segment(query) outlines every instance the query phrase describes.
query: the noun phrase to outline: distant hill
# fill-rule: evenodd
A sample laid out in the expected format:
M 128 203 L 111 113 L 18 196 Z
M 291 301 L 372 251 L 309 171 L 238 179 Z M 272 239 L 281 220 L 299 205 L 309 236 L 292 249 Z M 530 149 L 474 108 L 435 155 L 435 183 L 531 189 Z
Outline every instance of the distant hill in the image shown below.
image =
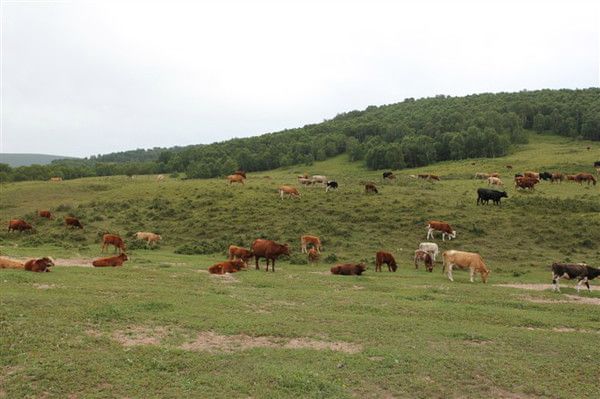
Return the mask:
M 70 159 L 76 159 L 78 158 L 64 156 L 41 154 L 10 153 L 0 153 L 0 163 L 5 163 L 12 167 L 27 166 L 35 164 L 44 165 L 50 164 L 53 160 Z

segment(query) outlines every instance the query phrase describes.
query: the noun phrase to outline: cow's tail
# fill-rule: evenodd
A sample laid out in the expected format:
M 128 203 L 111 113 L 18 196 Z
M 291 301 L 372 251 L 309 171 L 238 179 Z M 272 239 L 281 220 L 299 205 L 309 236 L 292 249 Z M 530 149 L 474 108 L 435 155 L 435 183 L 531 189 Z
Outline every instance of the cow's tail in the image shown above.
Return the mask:
M 446 252 L 442 253 L 443 262 L 442 273 L 443 274 L 447 273 L 446 272 L 447 262 L 446 256 Z

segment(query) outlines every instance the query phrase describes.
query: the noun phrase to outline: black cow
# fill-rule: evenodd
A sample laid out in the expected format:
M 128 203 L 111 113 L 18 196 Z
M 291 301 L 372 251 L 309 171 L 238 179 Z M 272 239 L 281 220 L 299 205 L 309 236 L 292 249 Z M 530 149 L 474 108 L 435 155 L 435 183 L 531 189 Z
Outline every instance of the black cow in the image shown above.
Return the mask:
M 539 178 L 546 181 L 551 179 L 552 178 L 552 174 L 548 172 L 543 172 L 539 173 Z
M 326 186 L 326 192 L 327 192 L 331 189 L 337 189 L 338 187 L 338 183 L 336 181 L 330 180 L 332 181 L 327 181 Z
M 501 198 L 503 197 L 508 198 L 506 191 L 500 191 L 489 189 L 483 188 L 479 188 L 477 191 L 478 197 L 477 201 L 477 205 L 485 203 L 488 204 L 489 200 L 492 200 L 496 205 L 500 204 Z
M 594 161 L 594 167 L 600 167 L 600 161 L 596 161 L 595 163 Z
M 595 268 L 584 264 L 554 263 L 552 265 L 553 279 L 552 281 L 554 290 L 560 292 L 559 283 L 559 279 L 562 277 L 569 279 L 578 279 L 579 281 L 576 287 L 578 293 L 581 285 L 584 282 L 590 292 L 591 290 L 588 281 L 600 276 L 600 269 Z
M 393 173 L 394 172 L 383 172 L 383 179 L 393 179 L 395 177 Z

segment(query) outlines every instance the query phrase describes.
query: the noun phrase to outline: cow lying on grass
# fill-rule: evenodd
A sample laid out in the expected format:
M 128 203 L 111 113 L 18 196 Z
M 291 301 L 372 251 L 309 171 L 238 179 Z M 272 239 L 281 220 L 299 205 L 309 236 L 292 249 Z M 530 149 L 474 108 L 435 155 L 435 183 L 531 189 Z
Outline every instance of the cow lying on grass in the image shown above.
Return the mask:
M 330 270 L 332 274 L 345 275 L 361 275 L 366 269 L 365 263 L 360 263 L 356 264 L 352 263 L 348 263 L 344 264 L 333 266 Z
M 246 263 L 240 259 L 234 259 L 236 260 L 231 260 L 218 263 L 208 268 L 209 273 L 213 274 L 217 274 L 234 273 L 239 271 L 246 267 Z
M 124 262 L 125 261 L 129 259 L 125 253 L 122 253 L 116 256 L 101 258 L 94 260 L 92 263 L 94 267 L 111 267 L 122 266 Z
M 49 268 L 55 265 L 53 259 L 49 257 L 42 257 L 44 258 L 33 259 L 23 262 L 17 260 L 6 258 L 0 258 L 0 268 L 21 269 L 34 272 L 50 272 Z
M 576 286 L 577 292 L 579 293 L 581 284 L 584 282 L 590 292 L 591 290 L 588 281 L 600 276 L 600 269 L 595 268 L 584 264 L 554 263 L 552 265 L 553 281 L 552 279 L 553 286 L 553 290 L 560 292 L 559 281 L 560 278 L 573 279 L 577 279 L 579 280 Z

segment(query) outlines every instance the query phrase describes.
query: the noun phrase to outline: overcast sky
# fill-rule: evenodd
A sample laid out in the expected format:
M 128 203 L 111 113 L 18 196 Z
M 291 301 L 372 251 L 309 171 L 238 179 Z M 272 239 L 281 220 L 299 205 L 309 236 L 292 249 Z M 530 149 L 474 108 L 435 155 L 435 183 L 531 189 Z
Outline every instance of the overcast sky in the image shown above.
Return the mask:
M 204 2 L 168 1 L 2 1 L 1 152 L 26 152 L 81 156 L 140 148 L 208 143 L 235 137 L 250 136 L 322 121 L 346 111 L 439 94 L 451 95 L 547 88 L 585 88 L 600 85 L 600 7 L 594 1 L 449 1 L 208 1 Z

